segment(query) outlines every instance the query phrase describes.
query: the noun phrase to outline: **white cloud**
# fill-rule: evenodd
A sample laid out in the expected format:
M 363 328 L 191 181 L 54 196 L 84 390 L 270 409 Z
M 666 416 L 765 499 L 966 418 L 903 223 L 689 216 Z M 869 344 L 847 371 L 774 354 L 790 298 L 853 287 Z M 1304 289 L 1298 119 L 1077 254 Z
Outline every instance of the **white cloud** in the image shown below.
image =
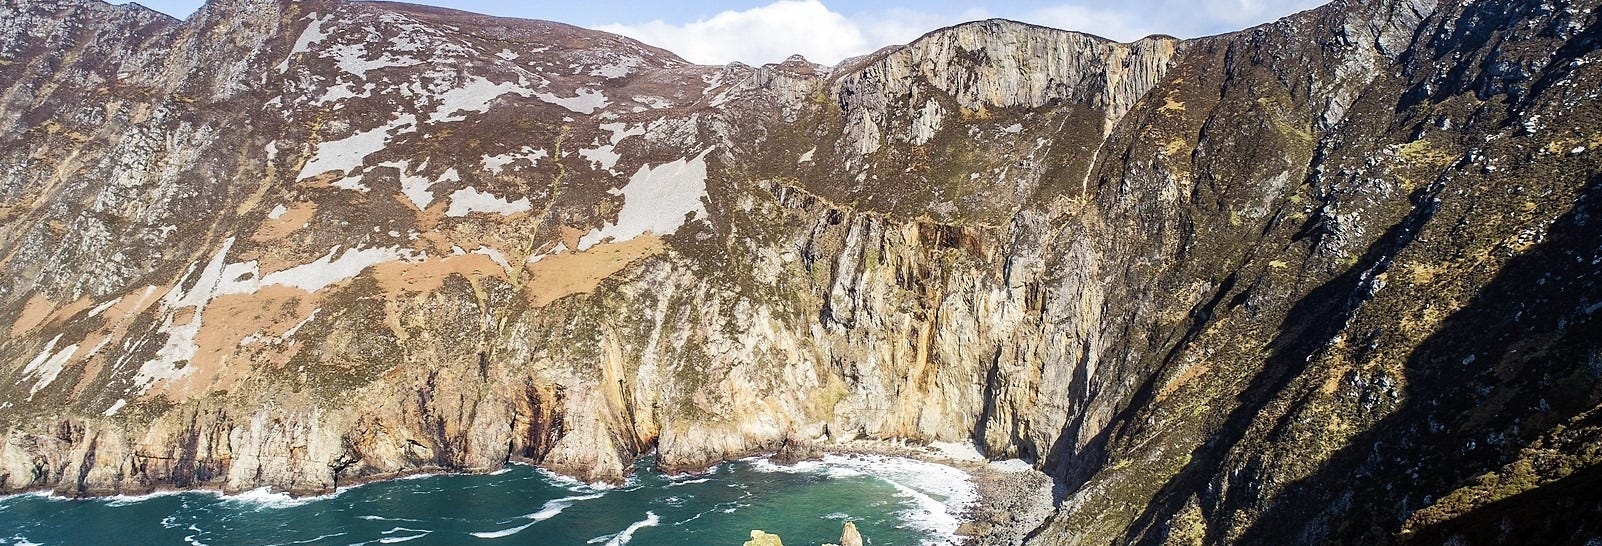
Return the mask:
M 1243 27 L 1269 21 L 1294 12 L 1312 8 L 1327 2 L 1327 0 L 1208 0 L 1198 3 L 1205 11 L 1207 18 L 1214 22 Z
M 1158 32 L 1139 17 L 1132 17 L 1127 13 L 1113 10 L 1068 4 L 1034 10 L 1026 20 L 1035 24 L 1087 33 L 1123 42 L 1133 41 Z
M 888 45 L 905 44 L 934 29 L 992 16 L 984 9 L 969 9 L 958 13 L 942 14 L 897 8 L 849 16 L 833 10 L 819 0 L 780 0 L 766 5 L 741 11 L 724 11 L 709 18 L 682 24 L 673 24 L 658 20 L 640 24 L 612 24 L 593 27 L 599 30 L 625 35 L 671 51 L 692 62 L 716 65 L 736 61 L 757 65 L 781 61 L 793 54 L 800 54 L 814 62 L 833 65 L 846 58 L 870 53 Z
M 1083 32 L 1127 42 L 1157 33 L 1191 37 L 1237 30 L 1324 3 L 1328 0 L 1078 0 L 1032 9 L 1002 5 L 996 12 L 982 7 L 947 13 L 901 8 L 890 8 L 847 15 L 829 8 L 822 0 L 778 0 L 766 5 L 740 11 L 725 11 L 705 19 L 679 24 L 659 20 L 638 24 L 612 24 L 593 27 L 600 30 L 629 36 L 674 52 L 692 62 L 715 65 L 738 61 L 756 65 L 780 61 L 792 54 L 800 54 L 815 62 L 832 65 L 848 57 L 866 54 L 890 45 L 907 43 L 930 31 L 958 23 L 995 17 L 1007 17 L 1045 26 Z
M 1195 37 L 1239 30 L 1324 4 L 1329 0 L 1082 0 L 1034 10 L 1021 16 L 1028 21 L 1043 25 L 1089 33 L 1125 42 L 1156 34 L 1165 34 L 1183 37 Z
M 893 8 L 877 12 L 856 15 L 855 19 L 872 22 L 863 31 L 872 43 L 874 50 L 887 45 L 908 43 L 921 36 L 937 29 L 965 22 L 987 19 L 996 16 L 982 8 L 971 8 L 960 13 L 940 14 L 901 8 Z
M 736 60 L 754 64 L 777 62 L 793 54 L 799 53 L 816 62 L 831 64 L 871 47 L 856 23 L 843 15 L 833 11 L 817 0 L 782 0 L 767 5 L 742 11 L 724 11 L 710 18 L 677 25 L 658 20 L 638 25 L 613 24 L 595 27 L 599 30 L 625 35 L 669 50 L 692 62 L 704 64 L 721 64 Z

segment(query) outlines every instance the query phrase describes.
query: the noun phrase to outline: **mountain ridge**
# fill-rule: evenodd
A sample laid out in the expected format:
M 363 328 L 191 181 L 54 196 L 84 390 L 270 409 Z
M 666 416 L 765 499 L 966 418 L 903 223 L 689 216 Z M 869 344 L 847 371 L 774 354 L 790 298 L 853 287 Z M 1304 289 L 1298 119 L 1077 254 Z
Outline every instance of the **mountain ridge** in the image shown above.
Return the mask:
M 213 0 L 183 24 L 91 3 L 29 2 L 1 6 L 0 140 L 0 315 L 9 321 L 0 344 L 0 491 L 47 490 L 74 497 L 197 487 L 239 491 L 268 486 L 302 495 L 421 469 L 488 471 L 518 460 L 589 479 L 616 480 L 648 449 L 664 468 L 691 468 L 765 451 L 866 439 L 973 442 L 987 457 L 1029 459 L 1061 484 L 1057 514 L 1032 534 L 1034 543 L 1394 542 L 1481 537 L 1511 513 L 1530 514 L 1548 484 L 1586 483 L 1598 395 L 1594 209 L 1599 133 L 1595 2 L 1341 2 L 1234 34 L 1119 44 L 1075 33 L 981 20 L 830 71 L 799 59 L 761 66 L 694 66 L 661 49 L 577 27 L 451 14 L 445 24 L 366 3 Z M 1596 531 L 1570 509 L 1527 524 L 1563 542 Z

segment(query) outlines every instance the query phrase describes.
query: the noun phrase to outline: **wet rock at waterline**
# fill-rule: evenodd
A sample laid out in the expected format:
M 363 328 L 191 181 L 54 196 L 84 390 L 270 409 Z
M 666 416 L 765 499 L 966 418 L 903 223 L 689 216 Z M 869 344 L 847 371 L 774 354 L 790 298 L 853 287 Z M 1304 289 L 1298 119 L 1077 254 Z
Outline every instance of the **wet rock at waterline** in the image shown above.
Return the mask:
M 1597 3 L 1593 0 L 1343 0 L 1241 32 L 1184 40 L 1157 36 L 1126 44 L 998 19 L 960 25 L 829 68 L 797 58 L 766 66 L 700 66 L 631 39 L 565 25 L 382 2 L 214 0 L 184 22 L 139 7 L 86 0 L 14 0 L 0 9 L 0 491 L 80 496 L 133 495 L 174 488 L 314 494 L 421 471 L 492 472 L 521 461 L 592 481 L 621 483 L 648 452 L 664 470 L 688 471 L 762 452 L 812 457 L 864 439 L 964 446 L 982 460 L 1024 460 L 1056 481 L 1047 509 L 1013 498 L 1036 528 L 1015 538 L 1044 544 L 1473 541 L 1501 533 L 1554 543 L 1602 533 L 1587 507 L 1545 508 L 1590 483 L 1602 380 L 1598 371 L 1602 196 Z M 1000 528 L 1001 514 L 969 528 Z

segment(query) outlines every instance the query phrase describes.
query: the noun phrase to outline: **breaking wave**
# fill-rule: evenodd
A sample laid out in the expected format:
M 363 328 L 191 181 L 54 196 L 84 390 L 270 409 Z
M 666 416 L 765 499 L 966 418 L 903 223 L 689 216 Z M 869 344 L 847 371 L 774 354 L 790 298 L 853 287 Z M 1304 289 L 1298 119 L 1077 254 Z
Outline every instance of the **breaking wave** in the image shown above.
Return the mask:
M 819 459 L 802 461 L 789 465 L 781 465 L 764 458 L 750 458 L 743 460 L 757 471 L 814 474 L 836 479 L 866 476 L 874 478 L 891 485 L 908 506 L 897 515 L 909 526 L 932 536 L 922 542 L 927 546 L 953 545 L 962 543 L 956 533 L 962 522 L 960 515 L 977 501 L 978 493 L 966 472 L 951 466 L 905 458 L 874 455 L 840 455 L 830 454 Z
M 525 515 L 529 522 L 519 526 L 495 531 L 470 533 L 476 537 L 486 539 L 500 538 L 512 535 L 520 532 L 539 522 L 555 517 L 567 508 L 580 501 L 597 499 L 602 497 L 605 493 L 594 493 L 596 494 L 572 496 L 547 501 L 539 511 Z

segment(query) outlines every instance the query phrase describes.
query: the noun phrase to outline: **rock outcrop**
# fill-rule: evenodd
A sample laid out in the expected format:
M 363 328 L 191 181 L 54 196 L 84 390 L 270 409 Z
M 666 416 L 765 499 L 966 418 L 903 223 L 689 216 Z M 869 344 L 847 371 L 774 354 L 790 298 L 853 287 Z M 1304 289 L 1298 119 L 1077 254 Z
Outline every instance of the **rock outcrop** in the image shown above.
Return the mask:
M 848 521 L 844 524 L 839 546 L 863 546 L 863 539 L 853 522 Z
M 751 539 L 745 542 L 743 546 L 784 546 L 779 535 L 767 533 L 760 530 L 752 530 L 750 534 Z M 840 544 L 825 544 L 822 546 L 863 546 L 863 540 L 854 523 L 849 521 L 844 524 Z
M 516 459 L 592 480 L 621 480 L 635 459 L 654 448 L 664 468 L 695 467 L 760 452 L 800 452 L 855 438 L 974 442 L 990 458 L 1024 458 L 1058 479 L 1057 513 L 1029 539 L 1042 544 L 1452 541 L 1530 533 L 1560 542 L 1600 532 L 1583 507 L 1540 509 L 1593 482 L 1601 384 L 1602 155 L 1598 6 L 1595 0 L 1344 0 L 1249 30 L 1193 40 L 1154 37 L 1128 44 L 1002 20 L 963 24 L 831 69 L 796 57 L 770 66 L 701 67 L 630 39 L 563 25 L 383 2 L 214 0 L 187 21 L 94 0 L 18 0 L 0 6 L 0 493 L 43 489 L 67 496 L 141 493 L 163 488 L 277 489 L 304 494 L 420 470 L 490 471 Z
M 745 542 L 743 546 L 783 546 L 782 540 L 778 535 L 770 534 L 760 530 L 752 530 L 750 534 L 751 539 Z

